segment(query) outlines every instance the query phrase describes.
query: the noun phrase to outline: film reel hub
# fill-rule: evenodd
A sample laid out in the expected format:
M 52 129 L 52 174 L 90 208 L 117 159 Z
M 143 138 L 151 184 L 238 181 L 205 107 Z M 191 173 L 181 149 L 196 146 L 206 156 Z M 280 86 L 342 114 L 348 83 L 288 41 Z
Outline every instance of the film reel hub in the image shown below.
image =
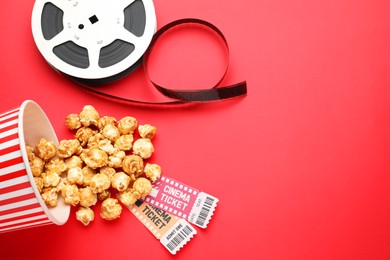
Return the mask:
M 93 84 L 98 84 L 101 79 L 105 82 L 119 78 L 139 65 L 139 61 L 148 47 L 156 30 L 157 23 L 154 7 L 152 0 L 124 0 L 120 1 L 98 0 L 69 1 L 59 0 L 37 0 L 34 5 L 32 16 L 32 32 L 37 47 L 48 63 L 61 72 L 77 79 L 94 80 Z
M 123 26 L 124 22 L 124 8 L 117 4 L 111 4 L 106 1 L 99 1 L 103 3 L 91 7 L 84 2 L 82 2 L 74 7 L 73 12 L 64 12 L 63 20 L 64 28 L 64 33 L 67 33 L 69 38 L 74 40 L 74 42 L 83 47 L 88 48 L 92 48 L 95 44 L 98 49 L 113 42 L 117 37 L 122 37 L 129 31 L 123 32 L 120 31 L 125 30 Z

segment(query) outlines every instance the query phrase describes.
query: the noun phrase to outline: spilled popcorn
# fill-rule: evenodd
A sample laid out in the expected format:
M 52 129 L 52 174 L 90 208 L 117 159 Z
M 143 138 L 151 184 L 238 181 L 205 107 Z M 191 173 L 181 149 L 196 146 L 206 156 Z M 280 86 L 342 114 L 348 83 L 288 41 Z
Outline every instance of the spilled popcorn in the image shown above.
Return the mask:
M 59 195 L 67 204 L 77 207 L 76 219 L 87 226 L 95 217 L 92 207 L 101 200 L 100 215 L 103 219 L 112 220 L 119 218 L 122 211 L 122 207 L 118 200 L 124 205 L 128 207 L 135 204 L 137 200 L 149 194 L 152 189 L 152 183 L 156 182 L 161 176 L 161 168 L 158 164 L 145 162 L 154 154 L 154 147 L 152 141 L 158 128 L 149 124 L 139 125 L 135 117 L 127 116 L 119 120 L 109 116 L 101 116 L 92 105 L 86 105 L 79 114 L 69 114 L 65 120 L 66 127 L 75 132 L 74 138 L 69 140 L 61 140 L 57 148 L 53 141 L 42 139 L 34 147 L 29 144 L 26 148 L 32 173 L 37 187 L 41 194 L 42 198 L 49 207 L 57 206 Z

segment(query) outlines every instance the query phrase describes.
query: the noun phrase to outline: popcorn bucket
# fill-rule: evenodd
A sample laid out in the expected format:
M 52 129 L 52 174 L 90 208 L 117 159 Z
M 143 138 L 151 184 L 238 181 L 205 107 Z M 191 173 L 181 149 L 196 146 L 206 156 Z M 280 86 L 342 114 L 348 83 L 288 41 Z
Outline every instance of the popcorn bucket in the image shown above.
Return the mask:
M 0 115 L 0 233 L 51 224 L 62 225 L 67 221 L 70 213 L 70 206 L 66 205 L 60 197 L 56 207 L 48 208 L 42 198 L 35 184 L 27 156 L 26 145 L 35 146 L 42 137 L 58 145 L 58 140 L 51 124 L 42 109 L 34 101 L 28 100 L 23 102 L 20 107 L 9 111 Z

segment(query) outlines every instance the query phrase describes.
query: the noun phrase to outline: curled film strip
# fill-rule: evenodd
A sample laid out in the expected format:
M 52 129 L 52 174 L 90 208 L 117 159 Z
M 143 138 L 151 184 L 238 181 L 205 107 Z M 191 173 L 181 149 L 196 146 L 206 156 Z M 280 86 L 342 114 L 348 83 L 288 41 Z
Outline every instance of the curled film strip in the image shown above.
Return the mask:
M 246 95 L 246 83 L 242 82 L 231 86 L 218 87 L 225 75 L 221 79 L 216 85 L 208 89 L 190 90 L 174 90 L 156 83 L 149 78 L 153 85 L 164 95 L 173 101 L 157 102 L 141 101 L 114 95 L 100 91 L 96 86 L 115 81 L 127 75 L 143 63 L 147 74 L 147 68 L 148 52 L 152 50 L 154 44 L 159 37 L 170 29 L 185 23 L 205 26 L 214 31 L 222 38 L 228 51 L 227 42 L 221 31 L 213 25 L 205 21 L 197 19 L 181 19 L 168 24 L 156 32 L 157 24 L 153 0 L 126 0 L 118 1 L 96 0 L 37 0 L 34 5 L 32 15 L 32 31 L 35 42 L 39 50 L 45 59 L 51 66 L 77 83 L 84 88 L 94 93 L 113 99 L 131 103 L 154 104 L 176 104 L 192 102 L 204 102 L 228 99 Z

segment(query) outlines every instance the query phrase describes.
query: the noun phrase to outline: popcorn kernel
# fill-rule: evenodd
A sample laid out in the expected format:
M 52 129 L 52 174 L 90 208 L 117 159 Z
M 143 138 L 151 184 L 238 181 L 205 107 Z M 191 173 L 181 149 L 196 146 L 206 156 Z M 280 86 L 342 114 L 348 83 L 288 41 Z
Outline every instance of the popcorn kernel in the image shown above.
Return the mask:
M 122 206 L 119 204 L 117 199 L 112 198 L 108 198 L 102 202 L 100 214 L 103 219 L 109 220 L 113 220 L 120 217 L 122 210 Z

